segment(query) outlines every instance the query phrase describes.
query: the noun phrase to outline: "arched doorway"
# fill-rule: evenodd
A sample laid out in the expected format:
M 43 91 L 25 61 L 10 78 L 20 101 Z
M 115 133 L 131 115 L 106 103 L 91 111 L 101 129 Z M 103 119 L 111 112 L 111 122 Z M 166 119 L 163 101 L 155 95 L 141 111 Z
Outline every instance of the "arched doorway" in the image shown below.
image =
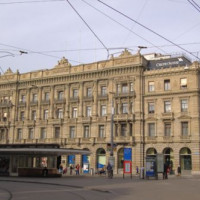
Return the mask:
M 103 168 L 106 164 L 106 153 L 104 149 L 102 148 L 101 148 L 97 150 L 97 169 L 99 169 Z
M 174 164 L 174 159 L 173 150 L 170 148 L 165 148 L 163 151 L 164 159 L 164 163 L 166 163 L 169 168 L 171 174 L 172 173 L 174 172 L 173 166 Z
M 122 148 L 118 150 L 118 169 L 123 169 L 124 153 L 124 148 Z
M 156 157 L 157 152 L 155 148 L 149 148 L 148 150 L 147 148 L 146 155 L 148 157 Z
M 191 151 L 190 149 L 185 147 L 186 148 L 182 148 L 180 151 L 180 165 L 182 170 L 191 170 L 192 168 L 192 162 L 191 155 Z

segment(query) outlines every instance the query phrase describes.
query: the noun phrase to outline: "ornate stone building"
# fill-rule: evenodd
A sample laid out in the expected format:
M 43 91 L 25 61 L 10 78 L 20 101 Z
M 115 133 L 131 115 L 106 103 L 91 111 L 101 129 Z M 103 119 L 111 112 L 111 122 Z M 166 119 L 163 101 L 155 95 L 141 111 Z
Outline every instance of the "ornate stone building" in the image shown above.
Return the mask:
M 183 170 L 190 170 L 194 173 L 200 173 L 200 120 L 200 99 L 199 95 L 200 89 L 200 65 L 196 62 L 192 63 L 186 58 L 182 56 L 175 58 L 169 57 L 143 56 L 139 53 L 133 56 L 126 50 L 118 57 L 112 57 L 108 60 L 84 65 L 72 66 L 64 57 L 53 69 L 36 71 L 20 74 L 19 72 L 13 73 L 10 69 L 4 74 L 0 76 L 0 145 L 11 144 L 58 144 L 64 148 L 87 149 L 91 151 L 91 156 L 62 156 L 62 164 L 67 165 L 80 163 L 87 172 L 84 164 L 96 170 L 107 164 L 111 146 L 111 124 L 113 125 L 115 168 L 115 173 L 121 173 L 123 160 L 131 160 L 133 172 L 135 172 L 136 166 L 141 167 L 145 165 L 146 156 L 153 156 L 157 153 L 164 153 L 165 161 L 170 163 L 172 172 L 180 164 Z M 112 102 L 114 106 L 113 122 L 112 120 Z

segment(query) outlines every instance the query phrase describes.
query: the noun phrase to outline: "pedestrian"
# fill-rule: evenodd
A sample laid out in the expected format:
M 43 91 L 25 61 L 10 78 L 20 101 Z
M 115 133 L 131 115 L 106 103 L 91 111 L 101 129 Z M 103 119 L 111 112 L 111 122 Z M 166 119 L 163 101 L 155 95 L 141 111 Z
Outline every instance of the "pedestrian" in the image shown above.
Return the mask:
M 112 178 L 113 176 L 113 171 L 112 167 L 110 163 L 109 162 L 107 168 L 108 174 L 108 178 Z
M 182 175 L 181 174 L 181 168 L 179 164 L 177 170 L 178 176 Z
M 79 175 L 80 165 L 78 163 L 76 166 L 76 170 L 75 168 L 76 171 L 76 175 Z
M 136 175 L 140 174 L 139 173 L 139 169 L 137 165 L 136 167 Z
M 61 173 L 63 173 L 63 168 L 62 164 L 60 164 L 59 169 L 59 173 L 63 174 Z
M 70 166 L 70 175 L 72 175 L 73 170 L 73 166 L 71 164 Z
M 164 170 L 163 175 L 163 179 L 168 179 L 168 167 L 167 163 L 164 163 Z

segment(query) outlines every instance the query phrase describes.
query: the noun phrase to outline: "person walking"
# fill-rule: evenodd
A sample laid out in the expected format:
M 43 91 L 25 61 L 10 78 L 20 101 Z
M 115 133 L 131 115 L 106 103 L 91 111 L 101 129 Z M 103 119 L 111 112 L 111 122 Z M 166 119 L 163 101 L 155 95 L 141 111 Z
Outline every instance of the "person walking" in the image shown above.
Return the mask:
M 110 163 L 109 162 L 107 168 L 108 174 L 108 178 L 113 178 L 113 171 L 112 167 Z
M 76 166 L 76 175 L 79 175 L 80 165 L 78 163 Z
M 178 176 L 181 176 L 181 169 L 180 164 L 177 169 Z
M 164 163 L 164 170 L 163 175 L 163 179 L 168 179 L 168 167 L 167 163 Z
M 70 166 L 70 175 L 72 175 L 73 170 L 73 166 L 71 164 Z

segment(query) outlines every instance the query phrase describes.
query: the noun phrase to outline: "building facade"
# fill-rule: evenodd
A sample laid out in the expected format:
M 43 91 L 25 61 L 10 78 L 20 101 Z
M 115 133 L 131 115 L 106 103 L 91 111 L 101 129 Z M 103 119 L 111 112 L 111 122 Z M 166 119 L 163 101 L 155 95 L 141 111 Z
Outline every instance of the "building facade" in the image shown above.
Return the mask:
M 62 164 L 66 166 L 80 164 L 87 173 L 87 167 L 92 168 L 96 171 L 108 163 L 111 147 L 111 137 L 113 133 L 113 150 L 115 161 L 115 173 L 122 173 L 123 160 L 132 160 L 132 170 L 134 174 L 137 167 L 145 166 L 145 160 L 147 156 L 154 156 L 158 153 L 163 153 L 166 162 L 170 163 L 171 171 L 175 171 L 179 163 L 183 169 L 195 173 L 200 173 L 200 93 L 200 66 L 198 62 L 191 62 L 183 56 L 175 58 L 169 57 L 143 56 L 139 53 L 133 56 L 126 50 L 118 57 L 112 57 L 108 60 L 84 65 L 72 66 L 64 57 L 53 69 L 36 71 L 20 74 L 19 72 L 13 73 L 10 69 L 4 74 L 0 76 L 0 145 L 13 144 L 58 144 L 63 148 L 86 149 L 90 151 L 92 155 L 76 155 L 62 156 Z

